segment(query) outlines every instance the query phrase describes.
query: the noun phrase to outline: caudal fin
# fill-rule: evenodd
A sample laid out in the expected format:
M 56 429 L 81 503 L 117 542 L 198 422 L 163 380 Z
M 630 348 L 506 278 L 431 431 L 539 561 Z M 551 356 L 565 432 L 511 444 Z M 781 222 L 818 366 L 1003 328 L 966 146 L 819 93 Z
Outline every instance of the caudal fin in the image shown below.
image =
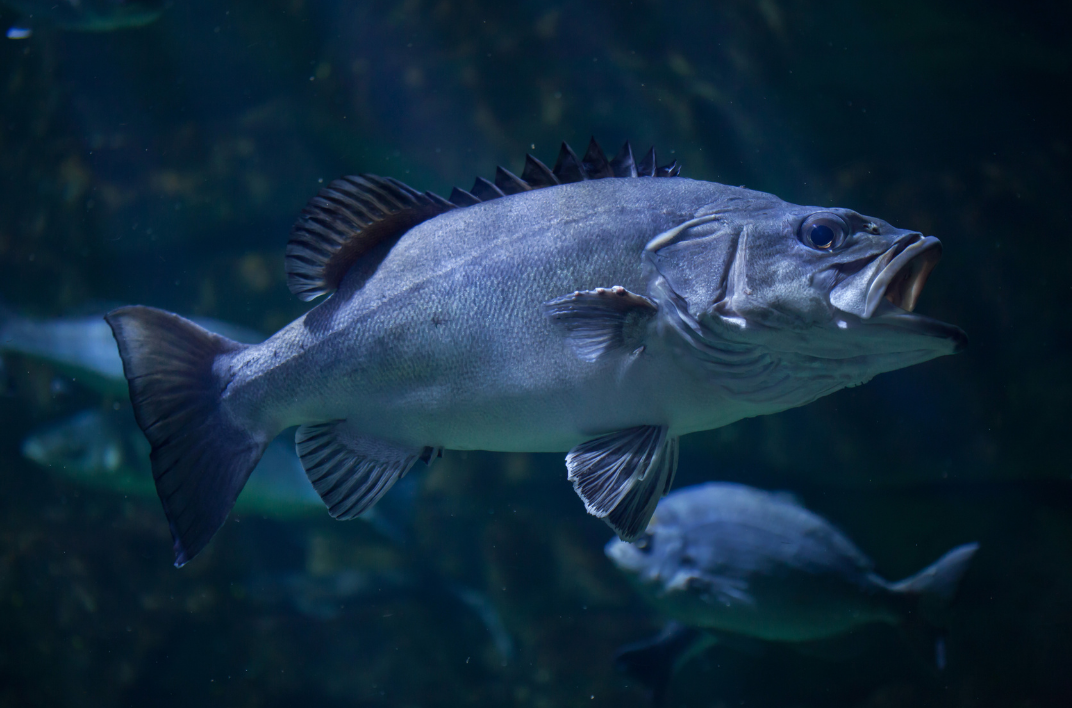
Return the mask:
M 175 566 L 182 566 L 200 552 L 223 524 L 238 495 L 261 456 L 269 439 L 247 430 L 221 411 L 221 394 L 227 383 L 225 369 L 216 363 L 246 346 L 212 333 L 179 316 L 153 308 L 136 306 L 117 309 L 104 316 L 117 340 L 137 423 L 150 443 L 153 477 L 174 538 Z
M 940 670 L 945 668 L 945 629 L 948 625 L 949 609 L 956 596 L 962 579 L 979 547 L 979 543 L 969 543 L 954 548 L 932 564 L 913 576 L 892 585 L 892 589 L 910 599 L 915 611 L 909 620 L 909 629 L 913 626 L 932 642 L 935 650 L 935 662 Z

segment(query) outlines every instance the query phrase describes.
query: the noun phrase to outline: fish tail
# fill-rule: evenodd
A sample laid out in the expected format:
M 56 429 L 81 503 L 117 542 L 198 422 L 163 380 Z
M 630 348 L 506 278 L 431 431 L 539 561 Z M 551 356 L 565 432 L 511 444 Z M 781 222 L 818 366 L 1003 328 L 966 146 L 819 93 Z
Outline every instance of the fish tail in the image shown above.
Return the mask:
M 226 360 L 247 346 L 210 332 L 177 315 L 149 307 L 135 306 L 116 309 L 105 316 L 118 344 L 137 422 L 151 445 L 151 462 L 154 479 L 174 540 L 175 566 L 182 566 L 204 548 L 226 518 L 271 437 L 249 429 L 223 408 L 221 396 L 231 379 Z
M 957 594 L 962 579 L 979 547 L 979 543 L 969 543 L 954 548 L 922 571 L 891 586 L 893 591 L 910 600 L 909 629 L 915 627 L 932 641 L 935 649 L 935 662 L 940 670 L 945 668 L 945 629 L 948 625 L 949 610 Z

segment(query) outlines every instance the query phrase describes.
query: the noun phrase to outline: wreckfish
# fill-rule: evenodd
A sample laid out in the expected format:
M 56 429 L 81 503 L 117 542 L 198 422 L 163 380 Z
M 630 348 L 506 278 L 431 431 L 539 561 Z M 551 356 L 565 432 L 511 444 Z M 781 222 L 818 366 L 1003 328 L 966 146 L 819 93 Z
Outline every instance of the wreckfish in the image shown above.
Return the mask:
M 662 699 L 673 671 L 683 660 L 712 642 L 711 631 L 775 642 L 808 642 L 846 633 L 869 623 L 906 624 L 910 619 L 928 623 L 933 631 L 942 626 L 962 578 L 979 546 L 975 543 L 960 545 L 914 576 L 898 582 L 888 582 L 876 573 L 873 562 L 829 522 L 804 508 L 789 493 L 765 491 L 734 483 L 708 483 L 677 490 L 661 501 L 644 534 L 634 544 L 611 539 L 604 552 L 656 609 L 673 620 L 658 637 L 624 648 L 618 655 L 618 665 L 651 687 L 657 704 Z M 936 658 L 940 668 L 944 665 L 944 642 L 936 638 Z
M 593 140 L 581 159 L 564 143 L 552 170 L 529 154 L 520 177 L 500 167 L 493 182 L 479 177 L 471 191 L 455 189 L 449 200 L 370 173 L 334 180 L 307 204 L 293 229 L 285 258 L 289 290 L 305 301 L 331 296 L 261 344 L 242 346 L 166 311 L 134 305 L 107 314 L 119 347 L 137 419 L 152 446 L 153 471 L 173 535 L 176 564 L 182 566 L 204 547 L 220 526 L 267 442 L 287 426 L 299 425 L 295 443 L 305 469 L 333 516 L 346 520 L 369 508 L 418 461 L 432 463 L 444 449 L 567 453 L 568 478 L 590 512 L 628 541 L 642 534 L 657 502 L 671 488 L 680 436 L 799 406 L 875 375 L 959 351 L 967 342 L 961 329 L 911 312 L 942 249 L 938 240 L 847 209 L 797 206 L 758 191 L 680 177 L 677 162 L 658 168 L 654 149 L 636 161 L 628 142 L 612 161 Z

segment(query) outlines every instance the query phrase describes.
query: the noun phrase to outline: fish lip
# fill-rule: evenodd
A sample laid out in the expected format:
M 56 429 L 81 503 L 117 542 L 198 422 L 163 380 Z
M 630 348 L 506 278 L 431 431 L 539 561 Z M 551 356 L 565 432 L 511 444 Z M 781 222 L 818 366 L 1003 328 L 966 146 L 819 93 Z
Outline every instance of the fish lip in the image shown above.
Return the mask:
M 960 353 L 966 350 L 968 343 L 968 338 L 966 332 L 957 326 L 923 315 L 906 311 L 896 306 L 882 298 L 875 316 L 863 321 L 907 330 L 914 334 L 926 336 L 947 341 L 951 344 L 951 353 Z
M 941 258 L 942 246 L 938 238 L 913 234 L 891 248 L 884 256 L 888 261 L 875 277 L 868 290 L 863 319 L 910 330 L 915 333 L 946 340 L 952 343 L 952 353 L 962 352 L 967 346 L 967 334 L 959 327 L 913 312 L 928 277 Z
M 887 252 L 888 262 L 877 275 L 869 287 L 863 317 L 867 319 L 875 315 L 882 301 L 887 300 L 899 309 L 911 313 L 914 309 L 927 278 L 940 259 L 942 252 L 941 242 L 936 237 L 924 237 L 918 234 L 913 234 L 907 239 L 901 241 Z

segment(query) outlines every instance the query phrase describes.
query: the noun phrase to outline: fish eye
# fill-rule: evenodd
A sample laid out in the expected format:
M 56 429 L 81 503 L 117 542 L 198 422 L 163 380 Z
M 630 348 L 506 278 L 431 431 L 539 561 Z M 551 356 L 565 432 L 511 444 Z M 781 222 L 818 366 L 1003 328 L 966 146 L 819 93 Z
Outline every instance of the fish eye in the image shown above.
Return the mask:
M 633 542 L 634 547 L 643 552 L 649 553 L 653 550 L 654 542 L 654 535 L 647 533 L 643 536 L 642 536 Z
M 844 220 L 836 214 L 825 212 L 810 215 L 803 223 L 800 230 L 801 241 L 806 245 L 814 249 L 828 251 L 840 245 L 848 234 L 848 228 Z

